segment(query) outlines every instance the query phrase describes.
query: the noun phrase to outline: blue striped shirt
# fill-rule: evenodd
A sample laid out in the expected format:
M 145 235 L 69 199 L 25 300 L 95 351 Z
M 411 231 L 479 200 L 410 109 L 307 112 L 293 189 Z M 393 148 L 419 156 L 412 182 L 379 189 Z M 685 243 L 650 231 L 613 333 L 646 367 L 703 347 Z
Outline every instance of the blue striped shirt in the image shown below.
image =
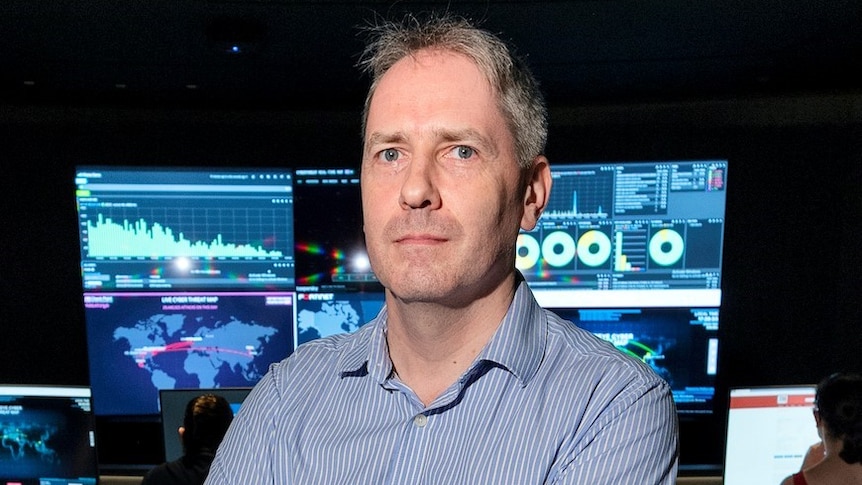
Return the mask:
M 247 397 L 218 452 L 205 484 L 434 484 L 674 484 L 677 471 L 678 443 L 677 418 L 669 386 L 643 363 L 622 354 L 610 344 L 539 307 L 523 280 L 505 317 L 494 336 L 464 375 L 427 408 L 393 373 L 385 339 L 386 309 L 356 332 L 316 340 L 300 346 L 290 357 L 275 365 Z

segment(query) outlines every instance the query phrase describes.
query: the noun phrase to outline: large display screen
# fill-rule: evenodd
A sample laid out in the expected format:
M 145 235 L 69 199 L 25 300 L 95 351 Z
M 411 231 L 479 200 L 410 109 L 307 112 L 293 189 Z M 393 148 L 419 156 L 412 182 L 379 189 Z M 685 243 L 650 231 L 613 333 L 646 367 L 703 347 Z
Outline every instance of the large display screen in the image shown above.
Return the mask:
M 90 388 L 80 386 L 6 385 L 0 385 L 0 452 L 0 482 L 6 484 L 95 485 L 99 476 L 95 432 L 95 420 L 92 409 Z
M 75 179 L 80 238 L 83 286 L 86 291 L 119 290 L 211 289 L 245 287 L 276 289 L 288 289 L 294 285 L 292 172 L 286 169 L 157 169 L 102 167 L 78 167 Z
M 716 379 L 719 373 L 719 329 L 721 309 L 721 276 L 726 202 L 727 160 L 664 161 L 614 162 L 551 165 L 552 187 L 549 205 L 533 230 L 519 233 L 515 266 L 522 272 L 540 304 L 610 342 L 626 353 L 645 362 L 670 383 L 680 415 L 712 414 L 715 410 Z
M 96 415 L 157 415 L 159 411 L 159 391 L 163 389 L 242 387 L 253 386 L 265 373 L 271 363 L 281 360 L 292 352 L 294 341 L 294 294 L 287 292 L 130 292 L 114 293 L 84 293 L 91 381 Z
M 296 290 L 303 292 L 382 292 L 382 287 L 371 270 L 364 239 L 359 174 L 357 170 L 346 167 L 297 169 L 295 173 L 294 198 L 296 273 Z
M 715 385 L 718 369 L 718 351 L 719 309 L 710 307 L 703 308 L 681 307 L 639 308 L 585 309 L 550 309 L 582 328 L 610 342 L 624 353 L 644 362 L 670 384 L 678 412 L 682 415 L 709 414 L 714 411 L 716 389 Z
M 549 204 L 533 231 L 522 231 L 517 240 L 516 266 L 539 295 L 540 302 L 548 306 L 567 307 L 594 306 L 596 298 L 602 298 L 600 306 L 613 304 L 606 299 L 615 297 L 611 292 L 621 292 L 620 299 L 625 302 L 637 291 L 649 291 L 652 297 L 677 300 L 689 305 L 693 294 L 701 305 L 707 302 L 718 305 L 720 299 L 721 269 L 726 193 L 727 162 L 722 160 L 671 161 L 552 165 L 552 189 Z M 598 296 L 577 290 L 603 290 L 604 295 Z
M 329 292 L 318 292 L 314 293 L 296 293 L 296 345 L 320 338 L 339 333 L 349 333 L 354 331 L 377 316 L 384 304 L 384 294 L 375 292 L 366 293 L 346 292 L 335 293 Z

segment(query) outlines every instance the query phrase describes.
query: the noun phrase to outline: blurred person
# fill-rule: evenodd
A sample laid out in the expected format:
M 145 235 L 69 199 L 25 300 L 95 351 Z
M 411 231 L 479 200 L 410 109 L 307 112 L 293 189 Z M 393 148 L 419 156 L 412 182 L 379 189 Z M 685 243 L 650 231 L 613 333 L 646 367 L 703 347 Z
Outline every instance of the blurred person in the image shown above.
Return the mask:
M 829 376 L 818 384 L 813 412 L 820 441 L 810 447 L 803 461 L 802 470 L 784 479 L 780 485 L 841 485 L 862 484 L 862 374 L 839 373 Z
M 290 356 L 272 367 L 252 391 L 218 451 L 206 484 L 525 484 L 673 484 L 677 473 L 678 436 L 676 412 L 669 385 L 641 362 L 626 356 L 606 342 L 539 306 L 515 264 L 515 244 L 520 229 L 532 230 L 546 206 L 551 188 L 550 164 L 544 155 L 548 114 L 536 81 L 523 61 L 498 37 L 450 14 L 377 25 L 360 64 L 372 77 L 363 115 L 361 178 L 364 231 L 373 270 L 385 289 L 385 305 L 376 318 L 353 333 L 336 335 L 303 344 Z
M 233 418 L 233 412 L 228 401 L 222 396 L 211 394 L 204 394 L 190 400 L 185 409 L 183 424 L 178 430 L 179 437 L 183 445 L 183 456 L 176 460 L 164 463 L 150 470 L 144 477 L 141 485 L 203 485 L 218 446 L 222 440 Z

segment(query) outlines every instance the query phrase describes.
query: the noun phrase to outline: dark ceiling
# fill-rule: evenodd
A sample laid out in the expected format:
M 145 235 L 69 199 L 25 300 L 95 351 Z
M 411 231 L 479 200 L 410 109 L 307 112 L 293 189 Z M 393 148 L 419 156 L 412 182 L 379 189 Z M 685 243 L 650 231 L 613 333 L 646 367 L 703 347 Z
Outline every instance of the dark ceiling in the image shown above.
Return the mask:
M 458 1 L 393 2 L 389 1 L 195 0 L 2 0 L 0 7 L 0 91 L 5 102 L 79 102 L 193 103 L 271 107 L 357 108 L 366 84 L 353 67 L 362 45 L 358 27 L 376 18 L 400 18 L 404 13 L 446 9 L 481 21 L 485 27 L 513 41 L 526 56 L 553 104 L 621 103 L 762 94 L 856 91 L 862 84 L 862 3 L 858 0 L 723 0 L 668 0 L 524 1 L 492 2 Z

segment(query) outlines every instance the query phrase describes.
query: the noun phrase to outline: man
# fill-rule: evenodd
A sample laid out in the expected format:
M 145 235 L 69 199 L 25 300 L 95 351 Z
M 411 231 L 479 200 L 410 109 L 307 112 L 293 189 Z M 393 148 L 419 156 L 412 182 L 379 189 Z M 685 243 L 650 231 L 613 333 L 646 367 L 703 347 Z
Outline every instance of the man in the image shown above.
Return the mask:
M 178 434 L 183 446 L 183 456 L 176 460 L 159 465 L 149 471 L 143 479 L 142 485 L 198 485 L 203 484 L 216 451 L 233 418 L 233 412 L 228 402 L 224 397 L 212 394 L 203 394 L 190 400 L 186 405 L 182 427 L 178 427 Z
M 551 178 L 544 150 L 547 131 L 545 106 L 531 75 L 497 38 L 458 19 L 437 16 L 424 23 L 417 20 L 380 26 L 361 63 L 373 75 L 363 120 L 364 144 L 361 175 L 365 235 L 372 267 L 386 290 L 386 305 L 377 318 L 354 333 L 312 341 L 272 368 L 247 398 L 212 467 L 208 484 L 408 484 L 560 483 L 583 484 L 673 484 L 677 468 L 676 412 L 667 384 L 639 362 L 622 355 L 610 345 L 539 307 L 514 265 L 517 231 L 534 227 L 548 200 Z

